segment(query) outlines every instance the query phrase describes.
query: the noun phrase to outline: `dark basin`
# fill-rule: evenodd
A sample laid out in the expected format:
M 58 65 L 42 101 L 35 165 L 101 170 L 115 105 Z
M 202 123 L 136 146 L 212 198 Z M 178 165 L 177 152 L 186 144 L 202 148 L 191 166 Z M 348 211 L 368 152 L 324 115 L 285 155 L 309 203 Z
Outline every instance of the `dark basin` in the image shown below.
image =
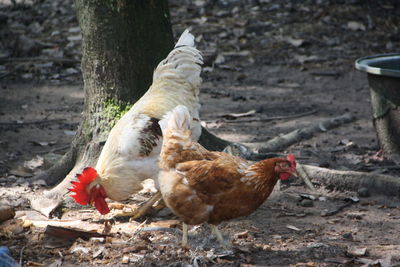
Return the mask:
M 356 60 L 355 65 L 356 69 L 367 72 L 371 96 L 371 101 L 373 113 L 374 124 L 378 137 L 381 148 L 387 152 L 400 154 L 400 54 L 384 54 L 378 55 L 364 57 Z

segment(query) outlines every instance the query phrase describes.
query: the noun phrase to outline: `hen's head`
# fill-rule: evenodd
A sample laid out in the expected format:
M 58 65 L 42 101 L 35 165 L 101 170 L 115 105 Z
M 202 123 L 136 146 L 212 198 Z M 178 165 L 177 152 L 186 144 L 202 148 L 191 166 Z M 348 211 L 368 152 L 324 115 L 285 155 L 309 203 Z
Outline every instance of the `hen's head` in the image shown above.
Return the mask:
M 275 167 L 275 172 L 279 174 L 279 178 L 282 180 L 286 180 L 291 176 L 298 176 L 296 169 L 296 160 L 294 155 L 293 154 L 289 154 L 287 157 L 287 159 L 283 159 L 279 161 L 276 162 Z
M 95 169 L 90 167 L 88 167 L 83 170 L 82 174 L 77 174 L 77 181 L 72 181 L 73 187 L 68 190 L 76 194 L 70 196 L 74 198 L 76 202 L 82 205 L 93 204 L 100 213 L 104 215 L 110 212 L 110 210 L 105 200 L 107 196 L 105 191 L 103 187 L 99 184 L 92 185 L 92 182 L 96 179 L 98 175 Z

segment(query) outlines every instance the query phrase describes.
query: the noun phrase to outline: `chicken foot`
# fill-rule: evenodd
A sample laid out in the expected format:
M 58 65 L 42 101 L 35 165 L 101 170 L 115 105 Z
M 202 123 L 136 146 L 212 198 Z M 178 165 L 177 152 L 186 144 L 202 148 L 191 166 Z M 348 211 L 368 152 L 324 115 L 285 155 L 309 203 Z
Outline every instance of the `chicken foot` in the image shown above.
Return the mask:
M 158 192 L 155 194 L 148 200 L 142 205 L 136 209 L 135 209 L 131 211 L 125 211 L 121 214 L 116 215 L 116 216 L 121 217 L 131 217 L 131 220 L 134 220 L 148 213 L 148 211 L 152 208 L 153 204 L 162 199 L 161 193 L 159 192 Z M 160 209 L 160 207 L 158 206 L 165 207 L 160 204 L 156 206 Z
M 229 251 L 229 247 L 223 238 L 223 237 L 217 226 L 210 224 L 210 227 L 213 234 L 215 234 L 215 235 L 220 243 L 221 246 L 227 251 Z M 182 237 L 182 241 L 181 246 L 186 249 L 188 248 L 188 226 L 187 224 L 183 222 L 182 225 L 182 233 L 183 233 Z
M 161 191 L 160 193 L 159 191 L 155 194 L 141 206 L 136 210 L 132 212 L 132 216 L 131 219 L 133 220 L 138 218 L 146 214 L 153 205 L 155 203 L 161 199 L 162 199 Z

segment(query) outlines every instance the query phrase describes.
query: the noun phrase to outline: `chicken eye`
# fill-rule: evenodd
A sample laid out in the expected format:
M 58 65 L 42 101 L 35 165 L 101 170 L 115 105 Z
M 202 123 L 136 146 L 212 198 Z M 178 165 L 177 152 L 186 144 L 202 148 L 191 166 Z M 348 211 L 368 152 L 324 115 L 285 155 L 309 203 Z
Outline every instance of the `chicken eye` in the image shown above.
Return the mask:
M 290 166 L 286 163 L 281 163 L 280 166 L 282 169 L 290 168 L 288 167 Z

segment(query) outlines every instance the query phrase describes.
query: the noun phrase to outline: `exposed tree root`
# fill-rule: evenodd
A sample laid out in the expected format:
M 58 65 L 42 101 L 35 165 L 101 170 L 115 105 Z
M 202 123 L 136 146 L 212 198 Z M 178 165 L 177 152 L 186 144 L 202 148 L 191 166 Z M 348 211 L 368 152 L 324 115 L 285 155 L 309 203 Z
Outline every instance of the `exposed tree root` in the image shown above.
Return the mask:
M 202 127 L 202 133 L 199 139 L 199 143 L 205 147 L 207 149 L 212 150 L 216 150 L 221 151 L 231 143 L 230 141 L 224 140 L 220 138 L 209 132 L 206 128 Z
M 311 180 L 320 182 L 328 188 L 342 190 L 357 191 L 359 188 L 364 187 L 368 188 L 371 193 L 400 197 L 400 178 L 387 175 L 350 171 L 345 171 L 335 170 L 317 167 L 309 165 L 301 165 Z
M 337 117 L 326 119 L 322 121 L 303 128 L 295 130 L 287 134 L 280 136 L 278 136 L 266 142 L 258 143 L 248 143 L 249 146 L 258 150 L 258 152 L 263 153 L 281 151 L 294 144 L 299 142 L 299 141 L 311 138 L 315 133 L 324 132 L 342 125 L 342 124 L 351 122 L 356 119 L 350 114 L 347 113 Z
M 55 165 L 45 172 L 42 173 L 32 179 L 32 181 L 43 180 L 49 185 L 59 184 L 52 189 L 41 192 L 37 192 L 30 200 L 32 208 L 47 216 L 64 201 L 69 192 L 68 189 L 71 185 L 71 182 L 76 178 L 76 174 L 82 171 L 82 169 L 88 166 L 94 166 L 101 151 L 101 146 L 99 142 L 95 142 L 93 141 L 86 145 L 84 145 L 84 139 L 80 134 L 80 130 L 72 143 L 72 145 L 70 149 Z

